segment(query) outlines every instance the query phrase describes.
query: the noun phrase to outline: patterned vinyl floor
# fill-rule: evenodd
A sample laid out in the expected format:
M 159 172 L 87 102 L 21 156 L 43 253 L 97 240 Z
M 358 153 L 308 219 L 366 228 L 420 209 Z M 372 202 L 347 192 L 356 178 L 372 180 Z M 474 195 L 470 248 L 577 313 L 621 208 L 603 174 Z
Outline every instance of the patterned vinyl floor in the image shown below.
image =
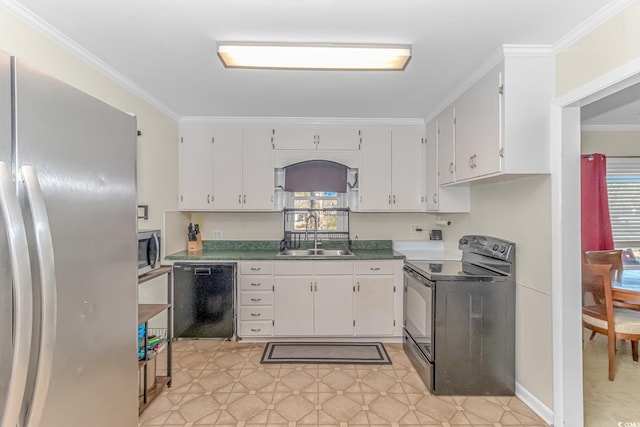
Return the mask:
M 176 341 L 174 348 L 174 373 L 173 386 L 157 397 L 139 418 L 139 427 L 158 426 L 170 427 L 257 426 L 428 426 L 449 427 L 458 425 L 484 427 L 519 426 L 547 426 L 542 420 L 516 397 L 476 397 L 434 396 L 429 393 L 403 352 L 401 344 L 385 344 L 393 365 L 263 365 L 259 363 L 265 344 L 210 341 Z M 162 360 L 158 360 L 158 367 L 163 366 Z

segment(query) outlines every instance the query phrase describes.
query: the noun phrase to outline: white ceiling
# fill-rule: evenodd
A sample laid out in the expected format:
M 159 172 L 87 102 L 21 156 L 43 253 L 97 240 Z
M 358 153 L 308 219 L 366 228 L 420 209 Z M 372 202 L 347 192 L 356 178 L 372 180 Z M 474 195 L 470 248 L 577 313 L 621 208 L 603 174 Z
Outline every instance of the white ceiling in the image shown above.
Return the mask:
M 18 3 L 115 70 L 179 116 L 240 116 L 425 118 L 465 79 L 503 44 L 553 44 L 612 1 L 598 0 L 235 0 L 92 0 L 19 0 Z M 362 72 L 259 70 L 224 69 L 215 53 L 215 41 L 248 41 L 412 44 L 413 57 L 404 72 Z

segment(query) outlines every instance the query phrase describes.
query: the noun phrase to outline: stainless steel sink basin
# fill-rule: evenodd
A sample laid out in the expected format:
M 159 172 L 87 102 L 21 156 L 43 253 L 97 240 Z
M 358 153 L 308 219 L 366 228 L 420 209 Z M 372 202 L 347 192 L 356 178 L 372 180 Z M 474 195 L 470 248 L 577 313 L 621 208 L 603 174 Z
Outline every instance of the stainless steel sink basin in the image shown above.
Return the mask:
M 317 256 L 328 257 L 355 256 L 352 252 L 346 249 L 286 249 L 281 251 L 277 254 L 278 256 L 297 257 L 302 257 Z

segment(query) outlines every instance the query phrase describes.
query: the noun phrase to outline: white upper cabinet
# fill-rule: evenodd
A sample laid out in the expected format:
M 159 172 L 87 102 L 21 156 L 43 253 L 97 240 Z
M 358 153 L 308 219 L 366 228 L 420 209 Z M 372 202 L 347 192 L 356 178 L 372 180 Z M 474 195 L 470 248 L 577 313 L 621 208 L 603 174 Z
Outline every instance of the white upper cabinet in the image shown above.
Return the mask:
M 454 134 L 455 112 L 453 106 L 449 106 L 438 115 L 436 119 L 438 169 L 439 185 L 451 183 L 455 181 L 455 155 Z
M 243 152 L 242 141 L 242 128 L 234 126 L 217 126 L 211 129 L 214 135 L 213 140 L 213 161 L 211 166 L 213 177 L 213 198 L 212 209 L 242 209 L 242 156 Z
M 494 69 L 478 81 L 455 102 L 455 162 L 456 166 L 455 179 L 458 181 L 502 171 L 502 160 L 501 151 L 503 142 L 501 137 L 502 109 L 502 67 Z
M 243 200 L 243 209 L 248 210 L 264 210 L 268 211 L 274 209 L 274 171 L 272 159 L 271 129 L 263 128 L 245 128 L 243 131 L 243 159 L 242 164 Z
M 505 48 L 503 60 L 480 78 L 437 118 L 439 126 L 439 159 L 440 185 L 453 183 L 474 181 L 487 178 L 500 179 L 523 175 L 549 173 L 550 104 L 553 96 L 554 78 L 553 56 L 546 51 L 534 48 L 519 47 L 515 48 Z M 449 153 L 449 138 L 443 140 L 441 122 L 448 122 L 449 110 L 453 111 L 453 135 L 454 159 L 447 164 Z
M 275 128 L 273 130 L 273 148 L 279 150 L 358 150 L 360 141 L 359 129 L 352 127 L 340 127 L 326 126 L 292 125 Z
M 362 130 L 360 181 L 360 211 L 425 211 L 424 176 L 424 128 L 420 126 L 408 126 L 390 129 L 380 128 Z
M 425 131 L 423 125 L 403 128 L 393 128 L 392 133 L 392 152 L 391 156 L 392 186 L 392 211 L 425 211 L 425 185 L 423 171 L 426 166 L 424 162 L 425 154 Z
M 362 129 L 361 164 L 359 175 L 360 197 L 359 209 L 363 211 L 386 211 L 391 210 L 392 184 L 391 157 L 391 129 Z
M 438 121 L 434 119 L 426 125 L 426 210 L 429 212 L 470 212 L 470 189 L 469 184 L 461 184 L 454 186 L 450 186 L 440 187 L 439 183 L 438 168 Z
M 274 180 L 274 172 L 272 162 L 271 129 L 265 128 L 243 128 L 236 126 L 217 126 L 213 147 L 213 180 L 214 184 L 213 205 L 213 210 L 239 210 L 268 211 L 273 210 Z
M 210 126 L 205 124 L 194 124 L 187 127 L 182 127 L 179 145 L 179 208 L 183 210 L 211 210 L 211 196 L 213 192 L 213 182 L 211 165 L 212 159 L 212 142 L 213 136 Z
M 227 211 L 242 210 L 265 211 L 273 210 L 274 180 L 274 172 L 272 160 L 271 128 L 242 127 L 237 125 L 221 125 L 209 123 L 189 123 L 181 125 L 181 140 L 179 150 L 180 210 L 220 210 Z

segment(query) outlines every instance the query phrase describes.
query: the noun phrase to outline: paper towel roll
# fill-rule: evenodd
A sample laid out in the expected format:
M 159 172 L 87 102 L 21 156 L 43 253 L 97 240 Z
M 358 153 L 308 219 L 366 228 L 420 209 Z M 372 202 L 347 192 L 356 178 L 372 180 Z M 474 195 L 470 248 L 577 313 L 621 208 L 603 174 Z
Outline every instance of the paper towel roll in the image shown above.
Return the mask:
M 449 220 L 436 220 L 436 225 L 445 226 L 449 226 L 451 225 L 451 221 Z

